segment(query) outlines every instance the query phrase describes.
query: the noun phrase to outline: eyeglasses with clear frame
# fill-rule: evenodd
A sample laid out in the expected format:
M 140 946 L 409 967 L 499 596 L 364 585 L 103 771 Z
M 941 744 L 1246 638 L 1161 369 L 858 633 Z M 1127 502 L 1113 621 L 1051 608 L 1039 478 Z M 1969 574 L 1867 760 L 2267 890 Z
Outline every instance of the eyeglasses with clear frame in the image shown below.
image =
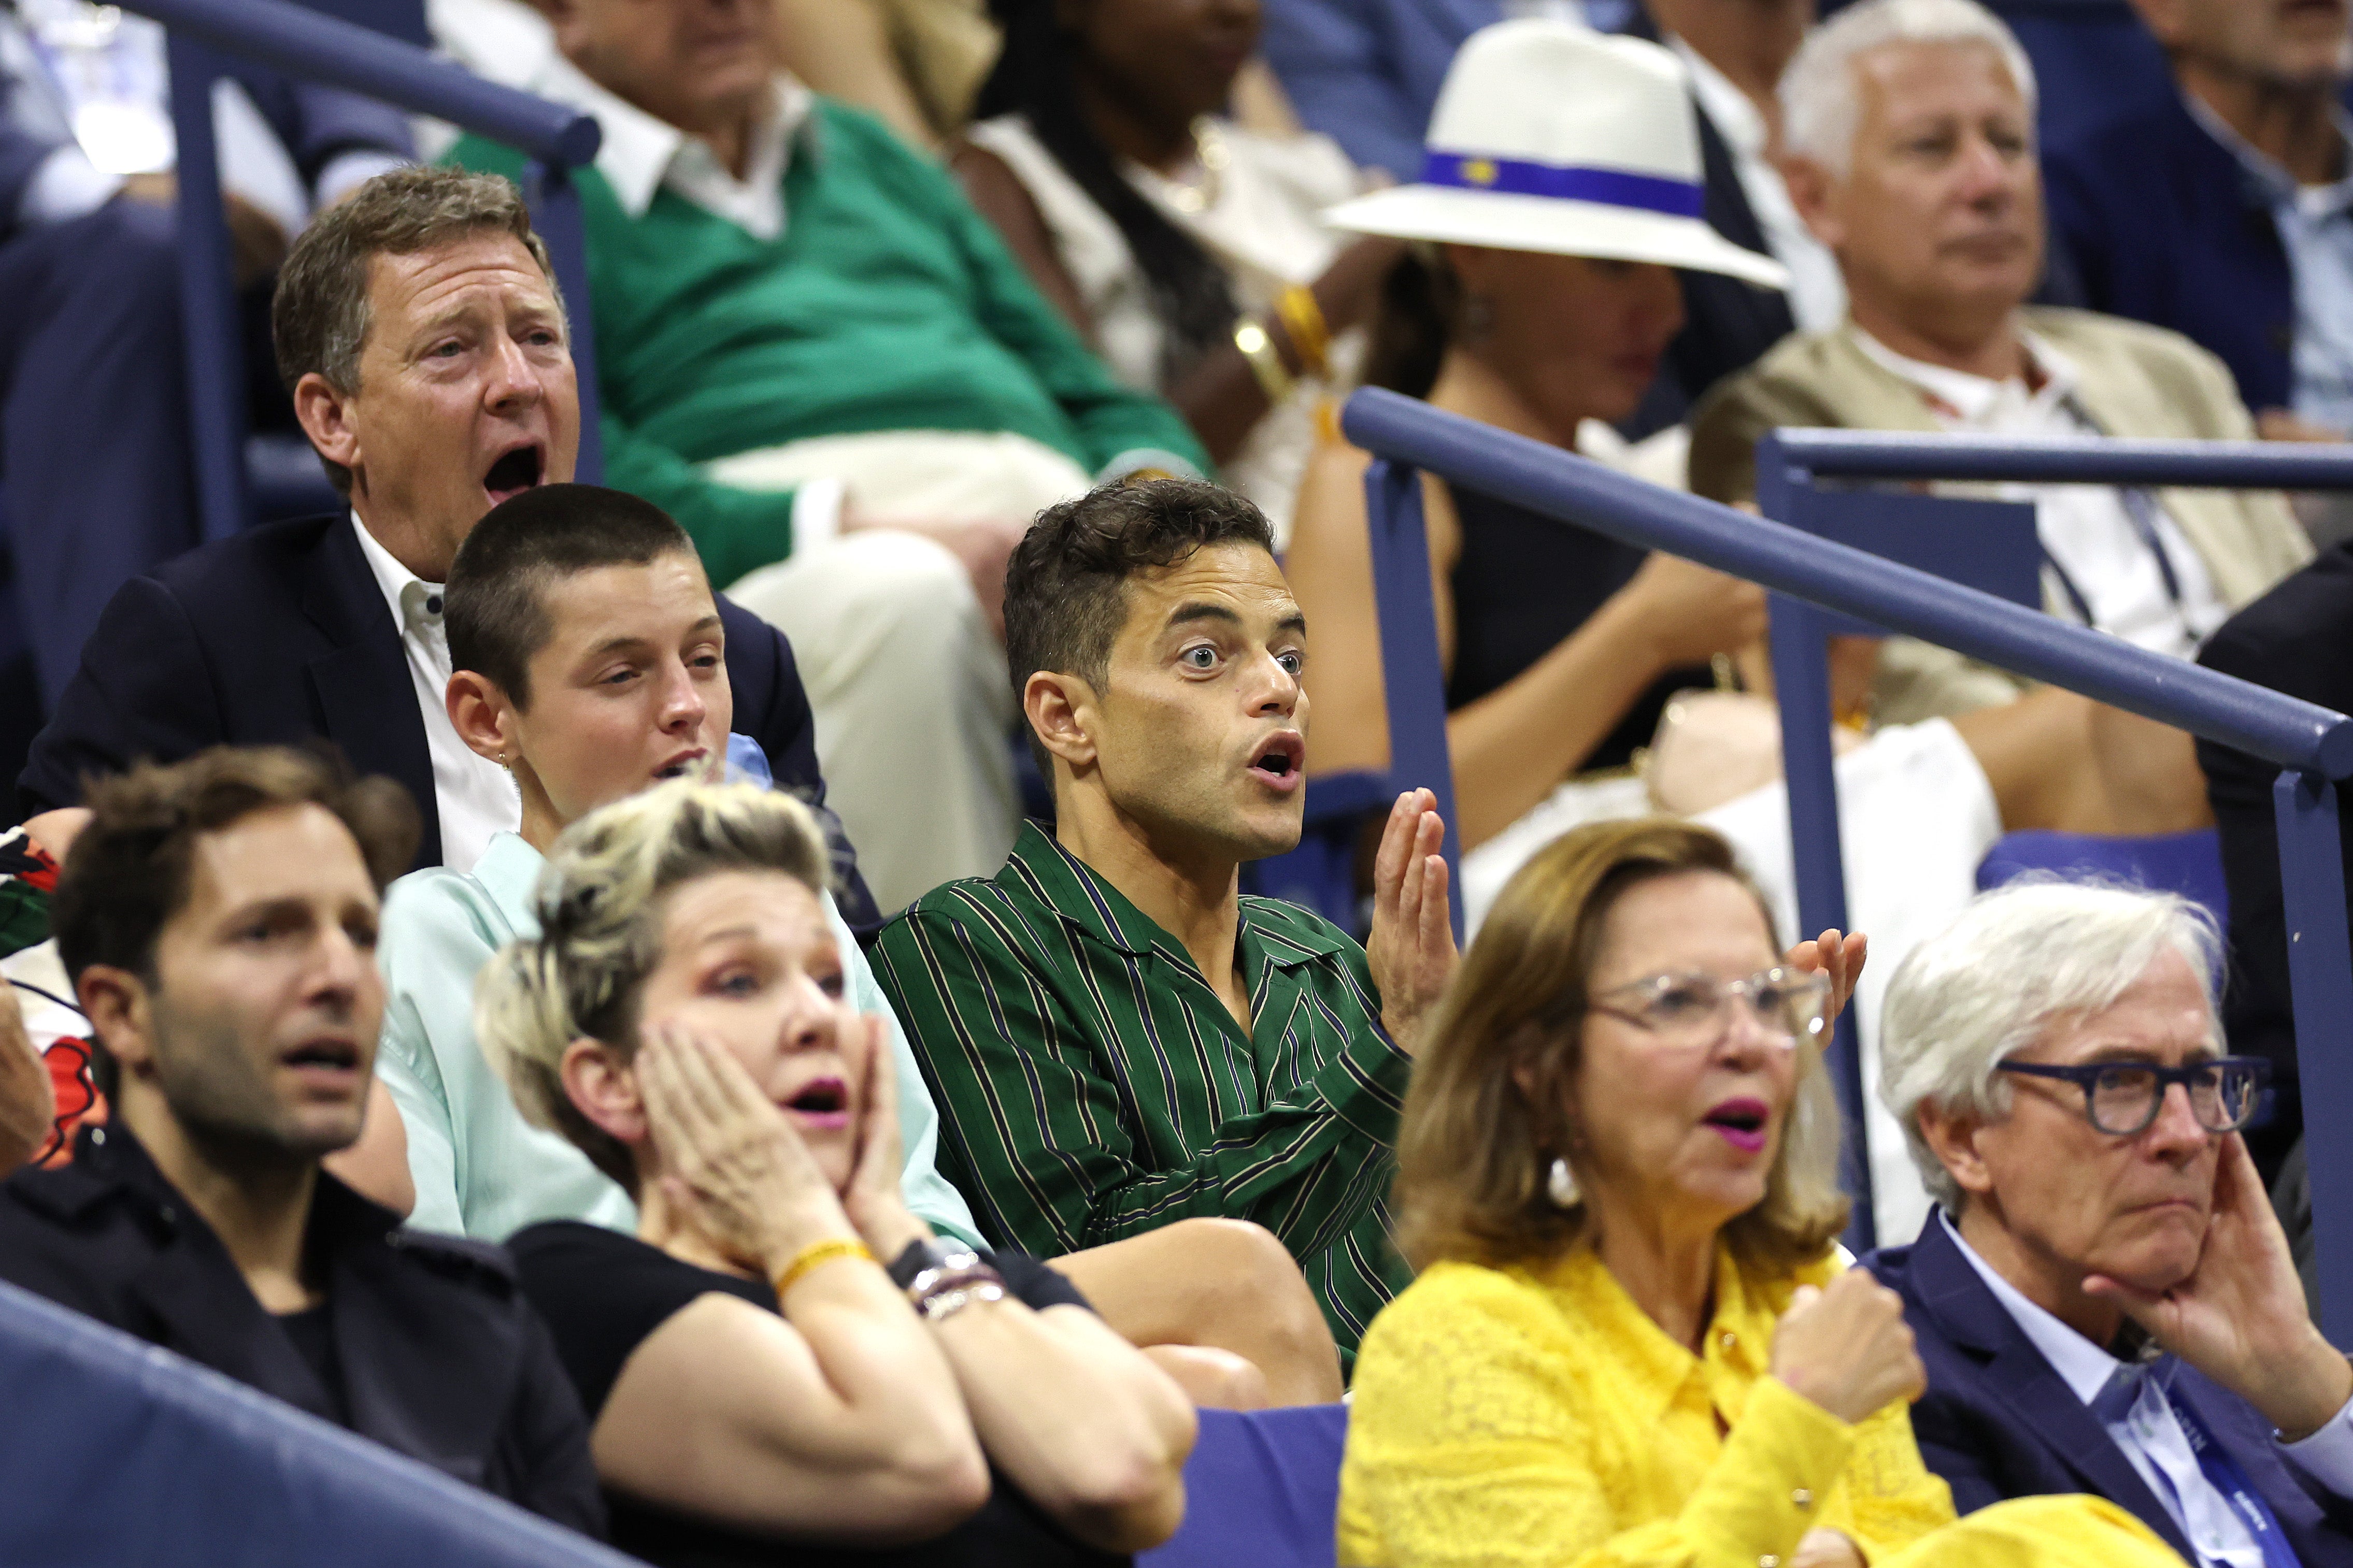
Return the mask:
M 2113 1136 L 2134 1137 L 2155 1122 L 2171 1084 L 2184 1085 L 2192 1112 L 2200 1126 L 2214 1134 L 2240 1131 L 2253 1121 L 2262 1102 L 2262 1090 L 2270 1075 L 2271 1062 L 2257 1057 L 2219 1057 L 2168 1068 L 2152 1063 L 2121 1062 L 2069 1066 L 2003 1062 L 1997 1065 L 2000 1071 L 2073 1083 L 2084 1091 L 2085 1118 L 2097 1131 Z
M 1709 1045 L 1721 1038 L 1728 1026 L 1729 1010 L 1736 1003 L 1745 1006 L 1769 1045 L 1790 1050 L 1800 1040 L 1819 1042 L 1824 1035 L 1831 985 L 1828 974 L 1778 965 L 1741 980 L 1725 982 L 1695 973 L 1666 973 L 1609 989 L 1588 999 L 1588 1009 L 1626 1021 L 1657 1037 L 1662 1045 L 1685 1047 Z

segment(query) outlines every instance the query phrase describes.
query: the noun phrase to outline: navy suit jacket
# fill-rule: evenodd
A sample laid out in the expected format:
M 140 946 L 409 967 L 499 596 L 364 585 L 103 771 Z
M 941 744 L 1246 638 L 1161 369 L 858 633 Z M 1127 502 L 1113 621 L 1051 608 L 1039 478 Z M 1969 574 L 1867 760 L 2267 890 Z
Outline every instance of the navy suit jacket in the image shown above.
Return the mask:
M 2042 156 L 2053 249 L 2082 291 L 2073 303 L 2179 331 L 2224 361 L 2236 379 L 2242 401 L 2253 410 L 2291 405 L 2295 314 L 2292 273 L 2265 192 L 2228 149 L 2194 120 L 2177 94 L 2170 93 Z
M 1927 1374 L 1927 1394 L 1912 1407 L 1913 1426 L 1925 1462 L 1950 1485 L 1956 1510 L 1965 1514 L 2008 1498 L 2060 1493 L 2088 1493 L 2105 1498 L 2137 1516 L 2189 1562 L 2197 1562 L 2173 1520 L 2097 1419 L 2044 1358 L 1932 1214 L 1915 1246 L 1877 1250 L 1862 1260 L 1880 1280 L 1901 1296 Z M 2247 1403 L 2184 1363 L 2171 1387 L 2241 1466 L 2277 1518 L 2304 1568 L 2347 1568 L 2353 1563 L 2353 1508 L 2309 1490 L 2279 1454 L 2270 1426 Z
M 393 777 L 416 797 L 424 821 L 417 866 L 443 863 L 428 742 L 398 630 L 346 513 L 260 526 L 187 553 L 123 584 L 107 607 L 54 717 L 35 741 L 18 790 L 24 815 L 79 802 L 83 777 L 116 773 L 142 757 L 169 763 L 216 744 L 297 744 L 321 736 L 333 742 L 359 772 Z M 821 807 L 825 792 L 814 747 L 813 718 L 787 642 L 779 631 L 721 597 L 736 730 L 762 744 L 777 783 Z M 872 905 L 838 823 L 822 812 L 832 845 L 845 919 L 872 921 Z

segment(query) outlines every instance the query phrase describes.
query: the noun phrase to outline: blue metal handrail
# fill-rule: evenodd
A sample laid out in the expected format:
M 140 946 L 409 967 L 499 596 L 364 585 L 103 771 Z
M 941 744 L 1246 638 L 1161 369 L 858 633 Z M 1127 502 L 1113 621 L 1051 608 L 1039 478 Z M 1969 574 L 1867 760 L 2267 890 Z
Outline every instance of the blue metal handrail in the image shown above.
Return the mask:
M 293 78 L 345 89 L 516 147 L 531 160 L 524 190 L 567 302 L 582 415 L 576 478 L 591 483 L 601 475 L 594 343 L 588 305 L 586 236 L 571 172 L 594 159 L 602 132 L 592 116 L 479 78 L 415 46 L 283 0 L 120 0 L 122 9 L 160 21 L 168 30 L 189 394 L 202 527 L 208 541 L 241 531 L 249 519 L 244 464 L 245 411 L 244 354 L 234 311 L 233 268 L 217 175 L 210 94 L 227 57 L 243 58 Z
M 2241 489 L 2326 489 L 2353 487 L 2353 444 L 2313 444 L 2093 437 L 2036 437 L 1785 427 L 1771 433 L 1783 466 L 1818 479 L 2000 481 Z
M 2094 698 L 2277 763 L 2283 886 L 2291 930 L 2291 974 L 2308 1125 L 2344 1126 L 2353 1115 L 2353 1059 L 2339 1044 L 2353 1021 L 2353 942 L 2348 937 L 2333 781 L 2353 775 L 2353 719 L 2049 616 L 1780 523 L 1658 487 L 1545 445 L 1375 388 L 1356 393 L 1343 411 L 1344 432 L 1377 459 L 1367 490 L 1376 534 L 1410 532 L 1386 513 L 1419 502 L 1411 469 L 1419 468 L 1545 516 L 1759 583 L 1788 600 L 1838 612 Z M 2338 1345 L 2353 1345 L 2353 1142 L 2324 1139 L 2309 1143 L 2324 1325 Z M 1392 723 L 1392 773 L 1400 786 L 1451 778 L 1443 723 L 1404 731 Z M 1818 751 L 1826 784 L 1829 760 L 1826 690 L 1810 736 L 1790 709 L 1783 738 L 1792 759 Z M 1784 432 L 1759 444 L 1759 495 L 1795 478 L 1776 440 L 1817 440 L 1817 432 Z M 1852 1136 L 1860 1133 L 1861 1071 L 1851 1044 L 1832 1054 Z M 1844 435 L 1824 462 L 1876 463 L 1889 441 Z M 2316 486 L 2314 464 L 2344 455 L 2284 449 L 2275 457 L 2305 464 L 2294 483 Z M 1936 453 L 1937 463 L 1984 462 L 1976 478 L 2009 477 L 1990 457 Z M 1817 929 L 1816 910 L 1806 908 L 1807 839 L 1797 840 L 1804 929 Z M 2102 451 L 2100 460 L 2157 462 L 2156 444 L 2132 443 L 2122 458 Z M 1835 809 L 1811 830 L 1836 847 Z M 2232 447 L 2221 461 L 2238 464 L 2261 455 Z M 1401 595 L 1409 584 L 1377 580 L 1377 591 Z M 1788 779 L 1796 830 L 1801 778 Z M 2177 465 L 2163 469 L 2168 479 L 2190 471 Z M 2263 481 L 2279 486 L 2284 467 Z

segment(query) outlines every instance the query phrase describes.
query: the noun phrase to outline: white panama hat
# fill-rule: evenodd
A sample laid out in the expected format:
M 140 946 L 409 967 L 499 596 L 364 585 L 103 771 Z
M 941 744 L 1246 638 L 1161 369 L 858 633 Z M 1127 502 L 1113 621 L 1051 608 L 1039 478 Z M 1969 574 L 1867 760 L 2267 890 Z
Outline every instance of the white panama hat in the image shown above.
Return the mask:
M 1778 261 L 1725 240 L 1703 220 L 1702 158 L 1685 67 L 1670 51 L 1643 40 L 1599 34 L 1555 18 L 1524 18 L 1491 25 L 1467 38 L 1450 68 L 1432 116 L 1420 180 L 1366 195 L 1327 210 L 1324 220 L 1341 229 L 1413 239 L 1642 262 L 1725 274 L 1767 287 L 1786 287 L 1788 274 Z

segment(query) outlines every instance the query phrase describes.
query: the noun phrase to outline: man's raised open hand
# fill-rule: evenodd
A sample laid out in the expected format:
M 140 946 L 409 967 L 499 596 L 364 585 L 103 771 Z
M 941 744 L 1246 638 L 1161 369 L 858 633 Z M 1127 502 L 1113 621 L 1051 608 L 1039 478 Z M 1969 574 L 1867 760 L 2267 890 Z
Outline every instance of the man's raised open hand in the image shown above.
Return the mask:
M 1366 952 L 1371 973 L 1381 996 L 1383 1025 L 1398 1047 L 1409 1054 L 1418 1051 L 1420 1028 L 1453 974 L 1460 957 L 1451 932 L 1447 868 L 1440 851 L 1445 830 L 1430 790 L 1417 789 L 1399 795 L 1386 824 L 1375 867 L 1375 907 Z

